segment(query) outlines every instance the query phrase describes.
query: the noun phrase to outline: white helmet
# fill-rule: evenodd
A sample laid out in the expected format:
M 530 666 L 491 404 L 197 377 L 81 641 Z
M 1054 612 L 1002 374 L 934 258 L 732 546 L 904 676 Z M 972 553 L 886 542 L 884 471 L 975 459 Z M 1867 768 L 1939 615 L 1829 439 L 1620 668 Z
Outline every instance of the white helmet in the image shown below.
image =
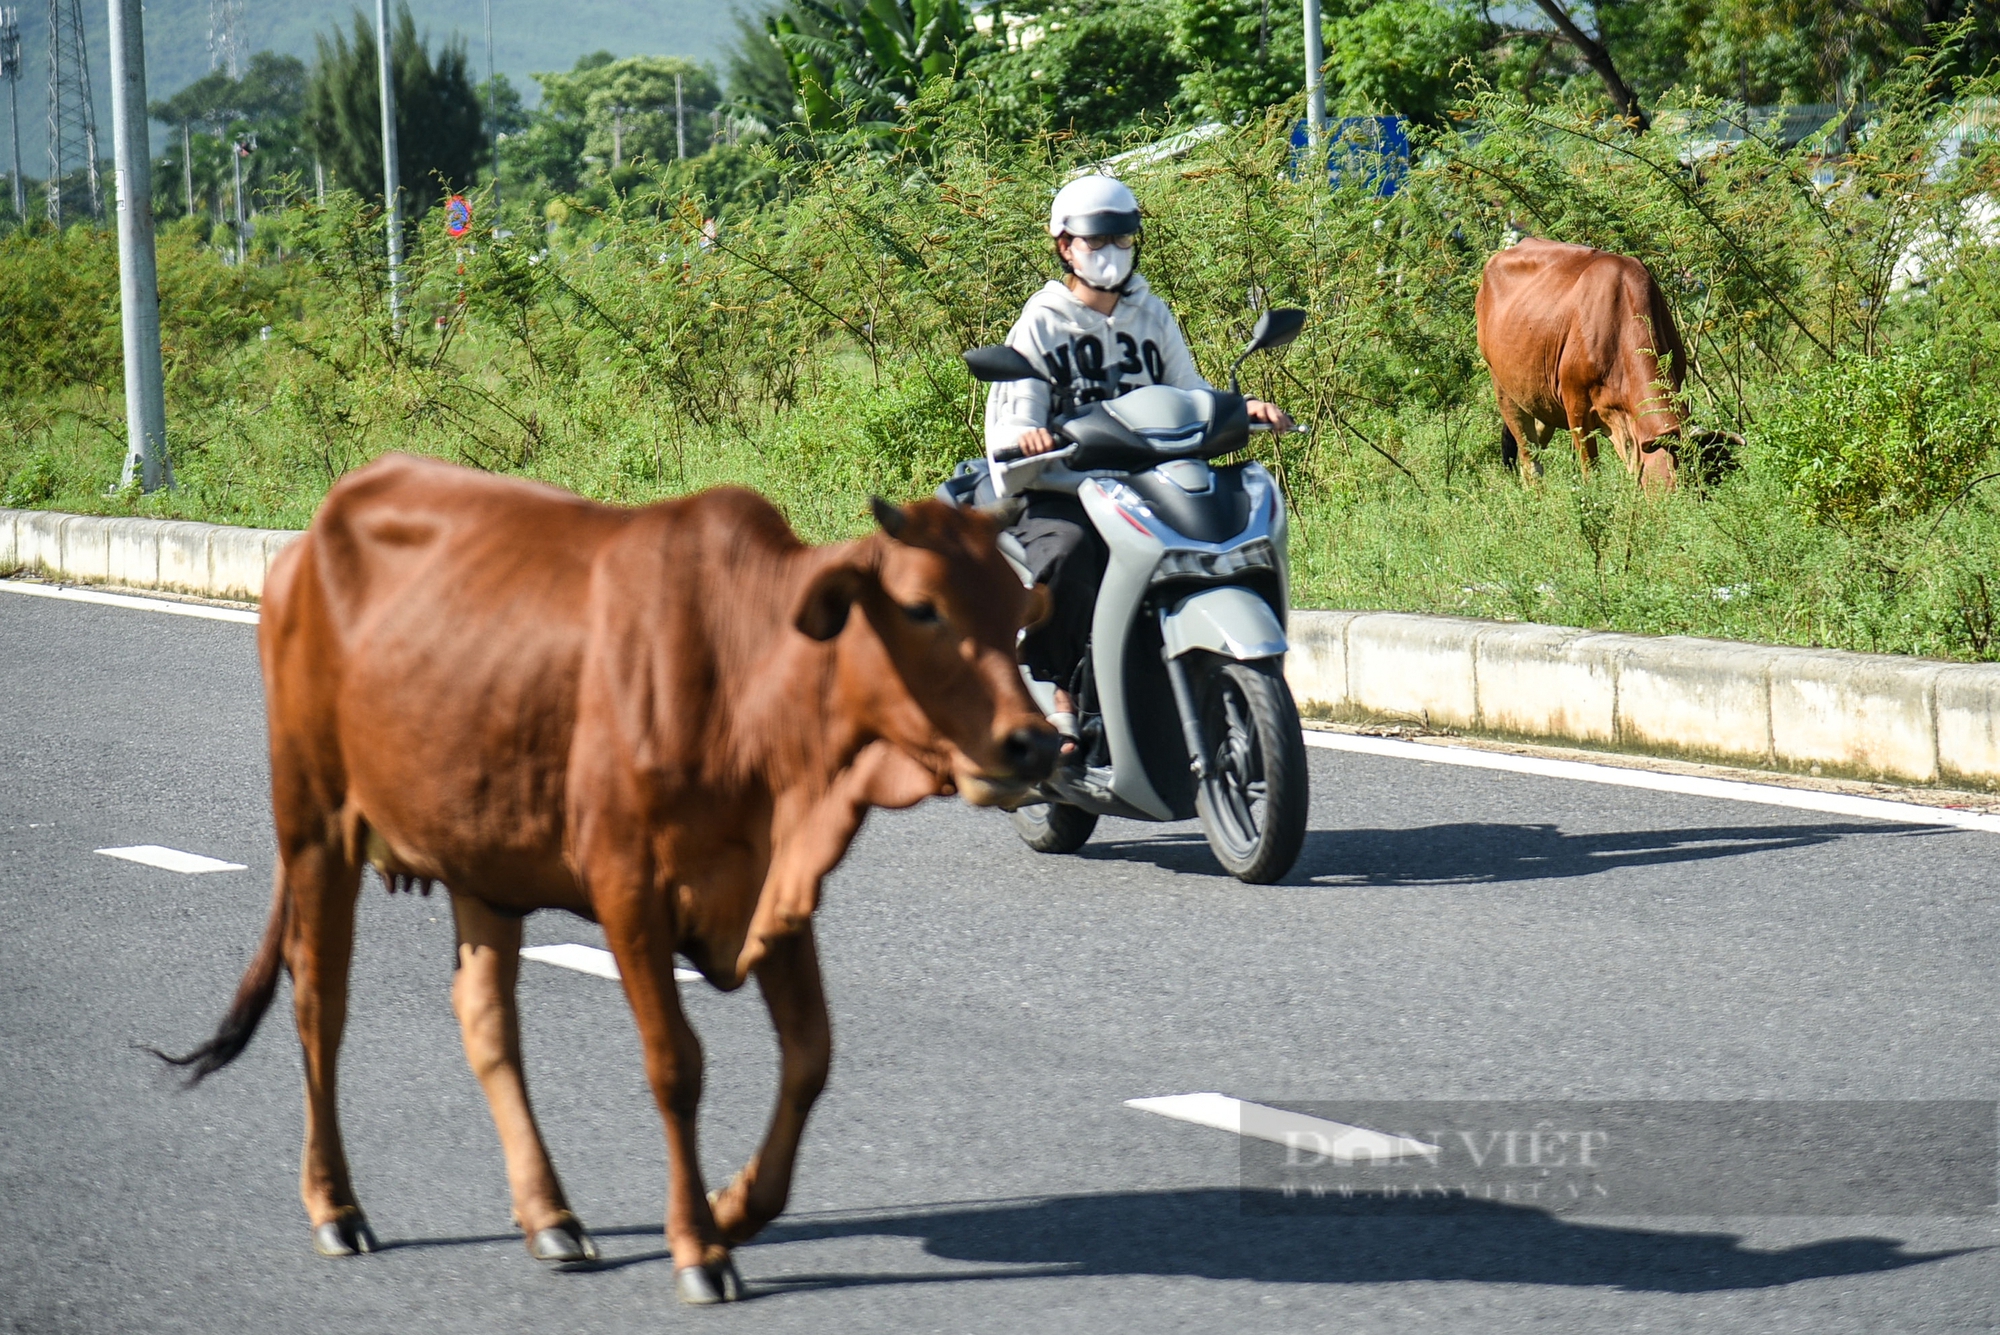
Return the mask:
M 1135 196 L 1124 183 L 1109 175 L 1087 175 L 1069 182 L 1056 195 L 1051 207 L 1048 231 L 1051 236 L 1096 236 L 1139 232 L 1141 225 L 1139 206 Z

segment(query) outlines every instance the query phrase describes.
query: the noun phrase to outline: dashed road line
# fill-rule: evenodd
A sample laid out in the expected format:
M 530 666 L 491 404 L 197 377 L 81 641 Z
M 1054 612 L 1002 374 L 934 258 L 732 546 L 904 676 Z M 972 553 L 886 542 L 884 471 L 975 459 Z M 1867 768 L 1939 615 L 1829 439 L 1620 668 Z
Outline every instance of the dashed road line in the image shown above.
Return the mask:
M 71 586 L 40 584 L 0 578 L 0 590 L 39 597 L 254 625 L 258 623 L 259 615 L 255 611 L 109 593 Z
M 524 947 L 520 953 L 522 958 L 569 969 L 617 982 L 621 976 L 615 958 L 609 951 L 577 943 L 564 943 L 552 945 Z M 700 981 L 703 976 L 695 970 L 677 967 L 674 972 L 676 982 Z
M 1502 771 L 1766 805 L 1907 824 L 1960 828 L 2000 834 L 2000 816 L 1983 813 L 1850 795 L 1589 763 L 1509 754 L 1308 729 L 1303 738 L 1310 747 L 1471 768 Z
M 1380 1161 L 1399 1158 L 1435 1156 L 1439 1148 L 1421 1141 L 1253 1103 L 1214 1092 L 1197 1093 L 1125 1100 L 1126 1106 L 1174 1119 L 1311 1152 L 1333 1162 Z
M 98 854 L 185 874 L 198 874 L 245 870 L 244 865 L 157 845 L 149 845 L 96 849 Z

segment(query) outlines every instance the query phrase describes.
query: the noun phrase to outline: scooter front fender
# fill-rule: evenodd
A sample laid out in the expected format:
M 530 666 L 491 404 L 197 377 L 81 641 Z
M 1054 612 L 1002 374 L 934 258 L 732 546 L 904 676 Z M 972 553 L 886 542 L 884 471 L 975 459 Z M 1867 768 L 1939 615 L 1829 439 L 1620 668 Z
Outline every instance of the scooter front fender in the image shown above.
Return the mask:
M 1161 616 L 1163 637 L 1168 656 L 1178 658 L 1194 650 L 1204 650 L 1243 662 L 1281 656 L 1289 650 L 1284 630 L 1269 603 L 1247 588 L 1225 586 L 1200 591 L 1181 600 Z

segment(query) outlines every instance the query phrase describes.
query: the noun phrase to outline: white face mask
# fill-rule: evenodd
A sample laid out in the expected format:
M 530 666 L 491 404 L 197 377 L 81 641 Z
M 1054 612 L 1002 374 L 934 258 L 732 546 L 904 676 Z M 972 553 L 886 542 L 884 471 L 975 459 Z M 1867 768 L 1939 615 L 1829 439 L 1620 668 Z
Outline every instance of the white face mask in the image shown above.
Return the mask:
M 1071 269 L 1087 284 L 1098 289 L 1114 290 L 1123 285 L 1132 272 L 1135 250 L 1107 244 L 1101 249 L 1092 249 L 1080 239 L 1072 239 L 1069 252 Z

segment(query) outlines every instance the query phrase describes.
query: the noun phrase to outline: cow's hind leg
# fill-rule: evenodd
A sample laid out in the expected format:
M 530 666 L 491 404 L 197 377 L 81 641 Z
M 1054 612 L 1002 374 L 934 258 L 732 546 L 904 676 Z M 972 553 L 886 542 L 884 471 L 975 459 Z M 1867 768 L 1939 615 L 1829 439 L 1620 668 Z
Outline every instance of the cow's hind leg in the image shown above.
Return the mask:
M 779 1097 L 764 1144 L 726 1189 L 712 1197 L 716 1221 L 724 1239 L 733 1245 L 746 1241 L 785 1209 L 797 1151 L 808 1114 L 825 1085 L 831 1061 L 831 1032 L 810 924 L 795 934 L 777 940 L 755 971 L 782 1049 Z
M 516 991 L 523 920 L 497 911 L 469 894 L 453 892 L 452 904 L 459 945 L 451 1001 L 461 1025 L 467 1061 L 486 1094 L 506 1161 L 515 1218 L 524 1231 L 531 1254 L 541 1260 L 567 1263 L 597 1259 L 596 1247 L 569 1207 L 530 1106 L 522 1068 Z
M 648 1077 L 665 1125 L 669 1162 L 666 1239 L 674 1261 L 676 1293 L 683 1301 L 700 1305 L 739 1299 L 744 1290 L 707 1200 L 697 1152 L 697 1116 L 703 1085 L 703 1056 L 699 1041 L 682 1010 L 674 977 L 674 942 L 657 921 L 648 919 L 640 894 L 627 896 L 599 895 L 600 914 L 639 1033 Z
M 342 1256 L 375 1250 L 377 1244 L 354 1193 L 342 1144 L 337 1105 L 337 1059 L 345 1022 L 359 870 L 337 847 L 314 842 L 285 854 L 282 872 L 290 905 L 284 949 L 285 962 L 293 980 L 295 1016 L 302 1049 L 306 1086 L 306 1134 L 301 1173 L 301 1196 L 312 1225 L 315 1249 L 325 1256 Z

